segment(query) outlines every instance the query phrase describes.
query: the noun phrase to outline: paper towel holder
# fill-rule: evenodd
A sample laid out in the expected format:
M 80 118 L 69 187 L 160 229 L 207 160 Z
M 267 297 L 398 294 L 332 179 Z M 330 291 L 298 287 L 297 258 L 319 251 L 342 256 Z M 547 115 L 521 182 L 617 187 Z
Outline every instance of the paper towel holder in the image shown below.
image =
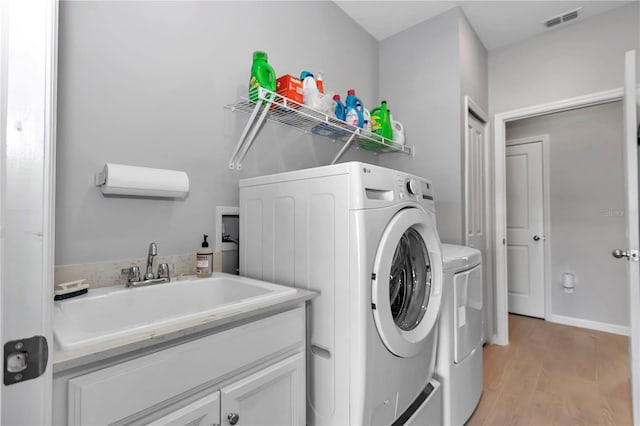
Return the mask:
M 120 196 L 173 199 L 185 199 L 189 192 L 189 179 L 187 173 L 183 171 L 134 166 L 110 163 L 106 163 L 103 169 L 95 174 L 95 185 L 101 188 L 103 195 L 110 196 Z

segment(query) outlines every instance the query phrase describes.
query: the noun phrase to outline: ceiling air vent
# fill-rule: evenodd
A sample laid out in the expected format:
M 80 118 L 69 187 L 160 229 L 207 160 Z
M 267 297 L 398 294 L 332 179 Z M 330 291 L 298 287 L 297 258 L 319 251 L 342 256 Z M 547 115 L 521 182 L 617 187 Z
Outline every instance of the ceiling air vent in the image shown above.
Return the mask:
M 548 28 L 555 26 L 562 23 L 562 17 L 558 16 L 559 17 L 552 18 L 544 22 L 544 25 Z
M 578 8 L 578 9 L 573 10 L 562 15 L 562 21 L 565 22 L 569 21 L 578 17 L 579 11 L 582 8 Z
M 559 15 L 555 16 L 544 21 L 543 23 L 546 28 L 550 28 L 577 18 L 582 7 L 581 7 L 563 13 Z

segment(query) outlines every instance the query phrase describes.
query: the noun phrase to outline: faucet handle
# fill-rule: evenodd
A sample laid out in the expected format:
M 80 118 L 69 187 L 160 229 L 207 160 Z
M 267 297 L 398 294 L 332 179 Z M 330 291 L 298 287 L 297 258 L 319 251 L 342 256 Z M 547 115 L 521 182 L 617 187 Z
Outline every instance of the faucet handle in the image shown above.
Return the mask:
M 169 280 L 170 280 L 170 273 L 174 268 L 174 264 L 170 263 L 160 263 L 158 267 L 158 272 L 157 274 L 158 278 L 165 278 Z
M 135 265 L 133 265 L 129 268 L 125 268 L 121 269 L 121 275 L 127 275 L 128 277 L 128 281 L 131 282 L 135 282 L 140 281 L 140 270 L 139 266 Z

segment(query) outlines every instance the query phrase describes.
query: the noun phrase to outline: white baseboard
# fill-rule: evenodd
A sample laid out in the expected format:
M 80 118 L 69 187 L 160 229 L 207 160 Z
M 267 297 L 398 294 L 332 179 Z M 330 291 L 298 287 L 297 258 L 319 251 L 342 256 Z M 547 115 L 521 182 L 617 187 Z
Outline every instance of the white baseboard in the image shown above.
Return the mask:
M 546 321 L 567 325 L 611 333 L 621 335 L 630 336 L 630 327 L 594 321 L 558 315 L 553 314 L 548 319 L 547 317 Z

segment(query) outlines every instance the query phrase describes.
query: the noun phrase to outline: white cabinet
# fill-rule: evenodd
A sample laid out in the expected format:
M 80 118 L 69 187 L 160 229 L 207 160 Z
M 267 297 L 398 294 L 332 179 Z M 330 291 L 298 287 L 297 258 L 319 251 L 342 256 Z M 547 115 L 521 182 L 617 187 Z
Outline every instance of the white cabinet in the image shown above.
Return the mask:
M 300 353 L 221 389 L 221 409 L 223 425 L 280 426 L 293 426 L 305 424 L 305 393 L 304 388 L 305 363 L 304 354 Z
M 54 374 L 54 424 L 83 425 L 111 424 L 196 425 L 304 425 L 306 421 L 305 334 L 305 307 L 297 308 L 276 314 L 195 339 L 187 339 L 160 349 L 149 349 L 136 356 L 125 354 L 120 361 L 112 359 L 101 364 Z M 235 423 L 230 422 L 229 415 L 234 413 L 239 417 Z
M 151 426 L 209 426 L 213 425 L 282 426 L 293 426 L 305 424 L 305 360 L 304 353 L 298 353 L 235 382 L 170 413 L 150 423 Z

